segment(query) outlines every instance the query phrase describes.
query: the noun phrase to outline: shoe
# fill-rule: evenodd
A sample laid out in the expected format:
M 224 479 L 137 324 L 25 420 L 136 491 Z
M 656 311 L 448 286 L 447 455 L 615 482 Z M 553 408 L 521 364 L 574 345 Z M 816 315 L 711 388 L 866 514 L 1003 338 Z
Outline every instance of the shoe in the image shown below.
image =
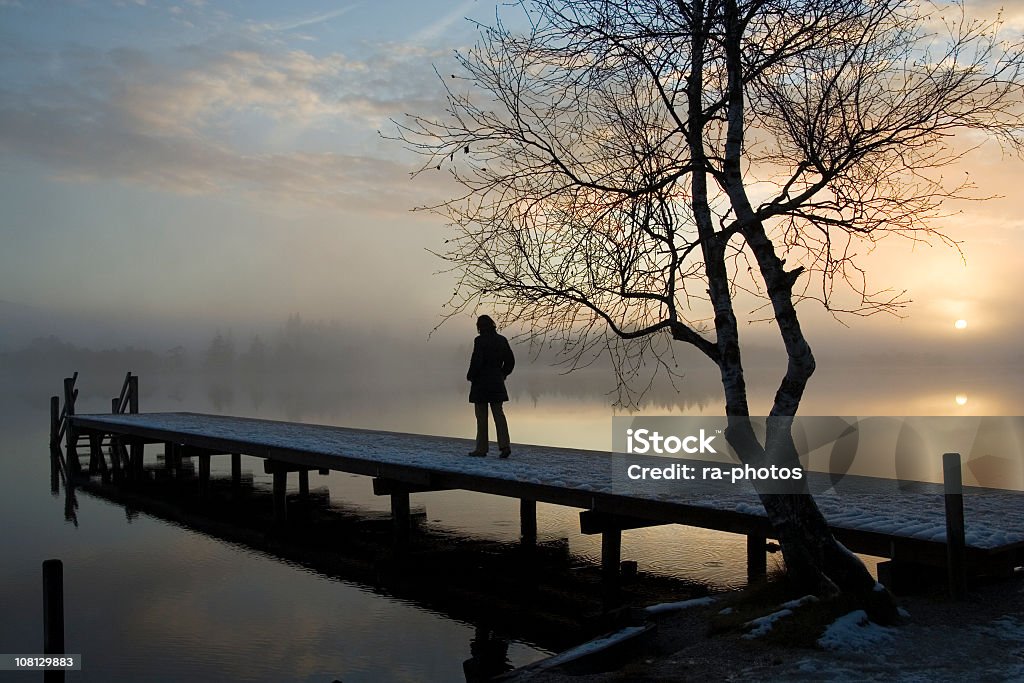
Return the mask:
M 475 450 L 468 453 L 468 455 L 472 457 L 484 457 L 488 454 L 487 453 L 486 451 L 479 451 Z
M 500 450 L 500 452 L 499 457 L 503 459 L 508 458 L 511 454 L 511 448 L 504 448 Z

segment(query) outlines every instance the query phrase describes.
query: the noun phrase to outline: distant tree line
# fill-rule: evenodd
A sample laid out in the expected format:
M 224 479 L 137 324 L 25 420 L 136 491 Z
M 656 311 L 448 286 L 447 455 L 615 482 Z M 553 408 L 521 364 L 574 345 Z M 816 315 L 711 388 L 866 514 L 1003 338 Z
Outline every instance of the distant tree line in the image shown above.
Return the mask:
M 298 314 L 291 314 L 281 328 L 269 340 L 258 334 L 252 334 L 244 344 L 237 341 L 232 332 L 217 332 L 206 347 L 199 362 L 201 369 L 207 372 L 226 374 L 236 372 L 244 374 L 299 374 L 321 372 L 326 368 L 336 369 L 362 367 L 368 359 L 368 350 L 376 349 L 382 340 L 371 332 L 351 328 L 338 321 L 306 321 Z
M 310 374 L 331 371 L 368 371 L 379 363 L 395 363 L 400 357 L 419 363 L 431 352 L 455 360 L 457 349 L 433 348 L 420 344 L 418 349 L 405 336 L 376 329 L 355 329 L 339 321 L 309 321 L 293 313 L 278 330 L 268 335 L 255 333 L 241 339 L 231 330 L 217 331 L 207 344 L 190 349 L 178 344 L 161 351 L 133 346 L 96 350 L 67 341 L 53 335 L 37 338 L 21 349 L 0 353 L 2 368 L 18 371 L 48 370 L 58 368 L 63 371 L 84 370 L 100 373 L 133 371 L 138 374 L 196 372 L 219 376 L 246 375 Z
M 185 351 L 181 346 L 169 350 L 163 355 L 150 350 L 129 346 L 119 349 L 107 349 L 97 350 L 81 347 L 51 335 L 34 339 L 24 348 L 8 352 L 0 352 L 0 367 L 15 371 L 28 371 L 61 369 L 69 373 L 74 370 L 87 368 L 94 372 L 105 374 L 123 372 L 129 369 L 139 374 L 173 370 L 184 362 Z

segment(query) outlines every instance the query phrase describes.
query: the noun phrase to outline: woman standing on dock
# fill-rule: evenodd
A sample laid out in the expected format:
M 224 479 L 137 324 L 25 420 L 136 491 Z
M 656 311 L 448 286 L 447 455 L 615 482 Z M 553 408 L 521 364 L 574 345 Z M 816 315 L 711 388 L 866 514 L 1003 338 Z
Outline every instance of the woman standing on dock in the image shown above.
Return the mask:
M 495 423 L 497 439 L 501 458 L 507 458 L 511 453 L 507 423 L 502 404 L 509 399 L 504 381 L 514 368 L 515 359 L 507 339 L 497 333 L 496 323 L 489 315 L 482 315 L 477 319 L 476 326 L 479 334 L 476 338 L 467 377 L 471 384 L 469 401 L 474 404 L 477 424 L 476 446 L 469 456 L 481 457 L 487 454 L 489 445 L 488 434 L 488 404 Z

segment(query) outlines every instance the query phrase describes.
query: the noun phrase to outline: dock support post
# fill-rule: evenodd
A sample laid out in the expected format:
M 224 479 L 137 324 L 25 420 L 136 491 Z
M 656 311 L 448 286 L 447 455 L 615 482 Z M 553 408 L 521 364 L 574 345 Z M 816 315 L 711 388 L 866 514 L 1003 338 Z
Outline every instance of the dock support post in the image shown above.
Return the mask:
M 89 460 L 88 473 L 90 476 L 99 470 L 98 460 L 100 456 L 100 445 L 97 434 L 93 433 L 88 433 L 89 443 Z
M 287 482 L 287 471 L 283 468 L 276 468 L 273 473 L 273 497 L 274 521 L 284 523 L 287 519 L 287 502 L 286 498 Z
M 524 546 L 535 546 L 537 538 L 537 505 L 535 500 L 524 499 L 520 499 L 521 544 Z
M 133 479 L 140 480 L 144 469 L 143 457 L 144 451 L 144 447 L 142 441 L 138 438 L 130 437 L 129 444 L 129 470 Z
M 954 599 L 962 599 L 966 596 L 965 535 L 961 458 L 960 453 L 944 453 L 943 458 L 943 471 L 947 549 L 948 577 L 950 593 Z
M 53 496 L 59 495 L 60 489 L 60 453 L 59 446 L 51 446 L 50 451 L 50 491 Z
M 117 438 L 114 433 L 109 433 L 109 452 L 111 460 L 111 467 L 116 478 L 120 478 L 121 470 L 120 447 Z M 119 397 L 114 397 L 111 401 L 111 414 L 118 414 L 119 410 Z
M 199 487 L 200 497 L 204 498 L 209 494 L 210 471 L 210 455 L 205 453 L 199 455 Z
M 231 453 L 231 481 L 233 489 L 238 489 L 241 484 L 241 454 L 237 453 Z
M 59 445 L 59 432 L 60 410 L 60 399 L 57 395 L 50 398 L 50 444 L 51 448 Z
M 95 432 L 89 432 L 90 454 L 89 475 L 93 474 L 97 470 L 99 470 L 105 483 L 109 480 L 109 474 L 104 456 L 102 450 L 102 442 L 103 434 Z
M 400 543 L 404 542 L 408 538 L 410 527 L 410 497 L 408 492 L 396 492 L 391 494 L 391 509 L 396 541 Z
M 309 471 L 304 469 L 298 471 L 299 496 L 303 499 L 309 498 Z
M 602 532 L 602 574 L 605 581 L 614 582 L 618 580 L 621 554 L 621 530 L 615 529 L 611 529 Z
M 42 565 L 43 581 L 43 621 L 44 625 L 43 648 L 43 653 L 48 656 L 63 655 L 65 646 L 64 637 L 63 567 L 61 560 L 57 559 L 44 560 Z M 45 670 L 44 675 L 44 683 L 56 683 L 65 681 L 64 670 Z
M 765 577 L 767 572 L 767 564 L 766 537 L 760 534 L 750 533 L 746 537 L 747 579 L 749 584 Z

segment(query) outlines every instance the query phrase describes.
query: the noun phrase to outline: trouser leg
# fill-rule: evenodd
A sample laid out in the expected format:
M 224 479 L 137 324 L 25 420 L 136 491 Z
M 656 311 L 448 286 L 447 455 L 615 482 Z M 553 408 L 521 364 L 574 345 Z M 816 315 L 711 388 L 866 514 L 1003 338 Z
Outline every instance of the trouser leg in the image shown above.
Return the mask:
M 503 410 L 503 406 L 502 402 L 494 402 L 490 404 L 496 428 L 496 433 L 499 449 L 506 449 L 510 447 L 510 439 L 508 431 L 507 421 Z
M 477 402 L 474 406 L 477 424 L 476 443 L 476 452 L 487 452 L 488 448 L 488 406 L 486 402 Z

